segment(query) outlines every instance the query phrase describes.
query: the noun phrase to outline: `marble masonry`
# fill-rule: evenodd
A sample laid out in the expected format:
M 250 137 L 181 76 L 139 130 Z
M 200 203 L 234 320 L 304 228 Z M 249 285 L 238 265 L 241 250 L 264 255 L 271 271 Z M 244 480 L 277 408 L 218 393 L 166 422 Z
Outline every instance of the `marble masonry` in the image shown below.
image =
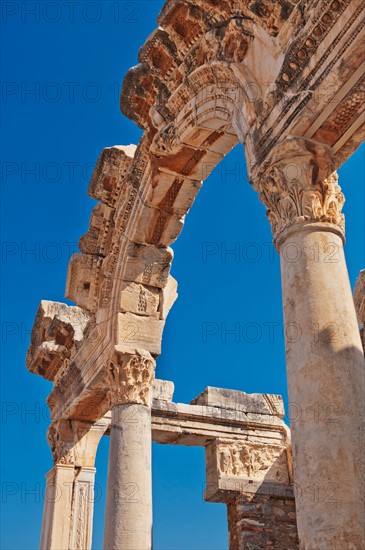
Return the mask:
M 50 550 L 91 549 L 95 457 L 101 437 L 110 435 L 105 550 L 151 550 L 152 521 L 151 443 L 204 446 L 206 459 L 206 501 L 227 504 L 229 549 L 365 550 L 364 453 L 364 362 L 365 278 L 362 270 L 352 296 L 344 253 L 345 223 L 342 210 L 345 199 L 336 171 L 365 139 L 365 93 L 364 2 L 351 0 L 168 0 L 160 13 L 156 28 L 139 51 L 138 62 L 124 78 L 120 101 L 121 111 L 144 130 L 139 144 L 106 148 L 100 153 L 90 182 L 89 195 L 98 202 L 91 214 L 88 232 L 80 238 L 79 251 L 70 260 L 65 293 L 75 306 L 42 300 L 37 313 L 27 358 L 28 369 L 54 383 L 47 400 L 52 420 L 47 434 L 55 465 L 48 474 L 40 548 Z M 297 341 L 286 338 L 286 361 L 289 401 L 297 404 L 303 413 L 290 431 L 283 421 L 284 411 L 281 397 L 208 387 L 189 405 L 172 402 L 173 383 L 155 379 L 155 361 L 160 352 L 165 320 L 177 297 L 177 283 L 169 273 L 174 254 L 169 246 L 177 239 L 205 178 L 236 144 L 243 144 L 250 183 L 264 204 L 280 260 L 285 323 L 300 323 L 303 336 Z

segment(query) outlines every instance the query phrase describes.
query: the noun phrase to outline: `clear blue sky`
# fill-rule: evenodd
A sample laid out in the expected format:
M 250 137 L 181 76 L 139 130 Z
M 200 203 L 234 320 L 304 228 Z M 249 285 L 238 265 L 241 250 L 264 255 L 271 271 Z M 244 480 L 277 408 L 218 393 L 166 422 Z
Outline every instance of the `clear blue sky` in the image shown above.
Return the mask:
M 153 29 L 163 2 L 159 0 L 128 2 L 75 2 L 74 10 L 68 2 L 2 2 L 2 132 L 6 139 L 2 146 L 2 366 L 2 514 L 2 549 L 37 549 L 41 527 L 44 474 L 53 466 L 45 435 L 49 419 L 45 402 L 51 384 L 27 372 L 24 363 L 30 332 L 40 299 L 63 301 L 68 259 L 86 229 L 94 202 L 87 197 L 88 180 L 95 161 L 104 146 L 137 143 L 142 132 L 119 113 L 119 92 L 121 80 L 130 66 L 136 65 L 138 50 Z M 205 182 L 178 241 L 173 246 L 175 253 L 172 273 L 179 283 L 179 298 L 169 316 L 164 335 L 163 352 L 157 363 L 157 377 L 175 381 L 175 401 L 188 402 L 209 385 L 255 392 L 282 394 L 287 403 L 279 263 L 271 244 L 271 234 L 262 204 L 248 184 L 242 147 L 238 146 Z M 222 550 L 227 548 L 226 510 L 223 505 L 203 503 L 202 495 L 205 478 L 204 450 L 197 448 L 153 446 L 154 517 L 154 549 L 159 550 Z M 340 171 L 340 181 L 347 200 L 345 207 L 347 230 L 346 254 L 352 286 L 364 262 L 364 148 L 359 149 Z M 97 456 L 98 499 L 95 508 L 93 549 L 102 548 L 108 442 L 104 437 Z M 228 335 L 224 339 L 224 329 L 233 329 L 237 323 L 241 333 L 239 341 Z M 217 333 L 204 338 L 205 323 L 211 323 Z M 270 338 L 269 323 L 275 323 L 274 338 Z M 40 11 L 33 16 L 29 10 L 37 3 Z M 233 249 L 239 250 L 239 258 L 226 252 Z M 206 256 L 207 244 L 213 253 Z

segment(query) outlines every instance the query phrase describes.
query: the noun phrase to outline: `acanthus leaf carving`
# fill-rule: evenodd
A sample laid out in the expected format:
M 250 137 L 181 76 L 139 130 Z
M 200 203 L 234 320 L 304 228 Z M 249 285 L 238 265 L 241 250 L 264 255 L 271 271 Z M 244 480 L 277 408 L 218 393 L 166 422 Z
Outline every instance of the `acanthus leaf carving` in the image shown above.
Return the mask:
M 138 403 L 148 405 L 150 404 L 152 393 L 152 386 L 154 378 L 155 363 L 152 356 L 146 356 L 138 354 L 121 353 L 117 353 L 115 360 L 111 362 L 106 369 L 106 380 L 109 387 L 109 392 L 110 408 L 122 403 Z
M 319 144 L 300 138 L 286 138 L 272 153 L 263 170 L 254 183 L 254 187 L 259 193 L 260 198 L 267 208 L 267 216 L 272 228 L 273 235 L 276 240 L 281 233 L 294 224 L 307 223 L 326 222 L 337 226 L 340 232 L 344 233 L 344 216 L 341 212 L 345 200 L 338 182 L 338 173 L 331 171 L 331 159 L 321 152 Z

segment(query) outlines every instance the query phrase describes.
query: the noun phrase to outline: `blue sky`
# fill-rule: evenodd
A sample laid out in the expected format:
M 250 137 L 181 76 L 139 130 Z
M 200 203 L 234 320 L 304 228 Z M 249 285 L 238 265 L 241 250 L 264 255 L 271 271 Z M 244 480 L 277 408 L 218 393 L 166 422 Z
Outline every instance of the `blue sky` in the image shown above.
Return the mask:
M 94 163 L 104 146 L 137 143 L 142 131 L 119 113 L 119 92 L 121 81 L 129 67 L 137 63 L 138 49 L 153 29 L 163 1 L 144 0 L 135 2 L 75 2 L 73 10 L 68 2 L 2 2 L 2 132 L 6 139 L 1 149 L 2 235 L 2 423 L 2 549 L 33 549 L 38 548 L 43 504 L 44 475 L 53 465 L 45 435 L 49 420 L 45 399 L 51 388 L 50 383 L 27 372 L 24 361 L 33 321 L 40 299 L 63 301 L 68 259 L 77 248 L 78 238 L 86 231 L 94 201 L 87 197 L 88 182 Z M 179 297 L 169 316 L 164 335 L 162 356 L 157 361 L 157 377 L 175 381 L 175 401 L 188 403 L 208 385 L 283 395 L 287 403 L 279 261 L 271 244 L 271 233 L 264 208 L 247 181 L 242 146 L 236 147 L 203 185 L 178 241 L 173 245 L 175 256 L 171 274 L 179 281 Z M 204 449 L 153 445 L 154 518 L 154 549 L 159 550 L 222 550 L 227 548 L 226 509 L 221 505 L 204 503 L 202 496 L 205 477 Z M 340 182 L 347 199 L 345 207 L 347 234 L 346 254 L 352 286 L 364 262 L 364 147 L 360 148 L 340 170 Z M 97 456 L 97 483 L 99 496 L 95 506 L 94 549 L 102 548 L 108 442 L 104 437 Z M 225 331 L 239 328 L 239 339 Z M 37 4 L 37 12 L 29 12 Z

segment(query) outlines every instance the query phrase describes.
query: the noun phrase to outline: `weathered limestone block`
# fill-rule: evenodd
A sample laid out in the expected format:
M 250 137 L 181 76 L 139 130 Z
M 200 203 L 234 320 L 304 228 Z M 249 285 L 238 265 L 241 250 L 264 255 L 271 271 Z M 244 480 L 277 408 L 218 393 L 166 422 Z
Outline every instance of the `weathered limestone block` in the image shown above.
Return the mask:
M 255 412 L 255 407 L 252 407 L 253 412 L 244 412 L 247 407 L 237 408 L 234 401 L 225 403 L 197 404 L 189 405 L 181 403 L 174 403 L 167 401 L 159 401 L 155 400 L 153 404 L 153 433 L 154 441 L 165 444 L 177 444 L 191 446 L 207 446 L 214 440 L 218 439 L 226 441 L 242 440 L 246 443 L 273 445 L 278 445 L 282 447 L 288 447 L 290 440 L 289 431 L 282 419 L 275 415 L 271 414 Z M 258 397 L 254 394 L 253 404 Z M 216 392 L 219 393 L 220 389 L 215 387 Z M 242 392 L 244 396 L 248 396 Z
M 69 264 L 66 284 L 65 297 L 75 302 L 81 307 L 92 312 L 96 311 L 99 296 L 99 292 L 101 281 L 101 275 L 102 257 L 89 254 L 74 254 L 71 258 Z
M 104 203 L 100 202 L 93 209 L 89 225 L 90 227 L 88 233 L 82 236 L 79 243 L 80 251 L 88 254 L 92 254 L 106 256 L 110 251 L 113 229 L 113 219 L 115 210 Z
M 191 401 L 191 405 L 204 405 L 214 407 L 220 407 L 228 409 L 233 409 L 249 413 L 259 413 L 257 414 L 276 416 L 282 419 L 285 414 L 283 400 L 280 395 L 260 394 L 248 394 L 241 391 L 218 388 L 208 386 L 201 394 Z
M 158 379 L 154 379 L 153 384 L 152 391 L 153 397 L 153 401 L 163 401 L 172 402 L 173 395 L 174 391 L 174 383 L 170 381 Z
M 229 495 L 237 493 L 256 493 L 260 490 L 260 494 L 276 494 L 293 498 L 293 490 L 290 484 L 288 461 L 290 457 L 287 452 L 286 446 L 246 442 L 216 438 L 213 442 L 206 446 L 206 459 L 207 485 L 204 499 L 214 502 L 226 502 Z
M 296 521 L 295 503 L 294 499 L 272 495 L 265 495 L 259 492 L 239 495 L 231 498 L 227 503 L 227 508 L 229 539 L 229 550 L 263 549 L 269 548 L 273 550 L 299 550 L 299 545 Z
M 123 281 L 120 287 L 121 292 L 120 295 L 120 310 L 124 312 L 129 312 L 138 315 L 150 317 L 160 317 L 159 307 L 160 309 L 160 290 L 154 287 L 136 283 Z
M 41 301 L 40 305 L 38 309 L 33 327 L 30 346 L 27 353 L 26 363 L 28 369 L 32 372 L 40 375 L 49 380 L 53 380 L 65 361 L 70 359 L 80 344 L 84 337 L 84 333 L 91 320 L 90 315 L 85 311 L 75 306 L 68 306 L 60 302 Z
M 198 148 L 204 147 L 208 150 L 221 155 L 225 155 L 237 144 L 238 140 L 237 135 L 218 129 L 200 127 L 192 121 L 183 134 L 182 134 L 181 139 L 183 143 Z M 235 94 L 237 97 L 237 88 L 234 89 Z
M 134 243 L 157 245 L 163 245 L 168 246 L 176 240 L 182 230 L 184 222 L 184 218 L 160 208 L 153 208 L 145 205 L 139 200 L 137 205 L 137 209 L 135 217 L 135 222 L 132 227 L 127 233 L 127 237 Z
M 118 313 L 118 343 L 122 345 L 133 347 L 134 346 L 145 349 L 153 355 L 159 355 L 161 352 L 161 348 L 162 334 L 165 322 L 164 320 L 160 320 L 152 317 L 146 317 L 127 312 L 129 313 Z
M 160 156 L 155 160 L 159 170 L 172 175 L 188 178 L 194 181 L 201 181 L 207 178 L 212 171 L 223 158 L 223 155 L 210 151 L 203 149 L 205 148 L 197 149 L 184 145 L 182 145 L 172 152 L 162 154 L 161 149 L 158 149 Z
M 135 144 L 127 146 L 114 146 L 103 150 L 97 162 L 90 181 L 89 188 L 89 195 L 93 198 L 101 201 L 114 208 L 117 202 L 121 189 L 125 184 L 125 180 L 129 170 L 136 148 Z
M 153 246 L 139 245 L 131 243 L 128 246 L 128 253 L 125 264 L 122 278 L 126 281 L 131 281 L 159 288 L 163 288 L 166 286 L 173 256 L 173 252 L 171 248 Z
M 151 177 L 151 183 L 146 188 L 142 197 L 143 202 L 147 205 L 165 210 L 169 212 L 174 212 L 180 217 L 184 216 L 190 209 L 202 185 L 201 181 L 196 181 L 163 172 L 156 171 Z
M 41 540 L 40 545 L 41 550 L 63 550 L 69 548 L 69 537 L 71 526 L 72 504 L 72 491 L 74 480 L 74 466 L 61 464 L 52 468 L 46 476 L 46 498 L 43 512 Z

